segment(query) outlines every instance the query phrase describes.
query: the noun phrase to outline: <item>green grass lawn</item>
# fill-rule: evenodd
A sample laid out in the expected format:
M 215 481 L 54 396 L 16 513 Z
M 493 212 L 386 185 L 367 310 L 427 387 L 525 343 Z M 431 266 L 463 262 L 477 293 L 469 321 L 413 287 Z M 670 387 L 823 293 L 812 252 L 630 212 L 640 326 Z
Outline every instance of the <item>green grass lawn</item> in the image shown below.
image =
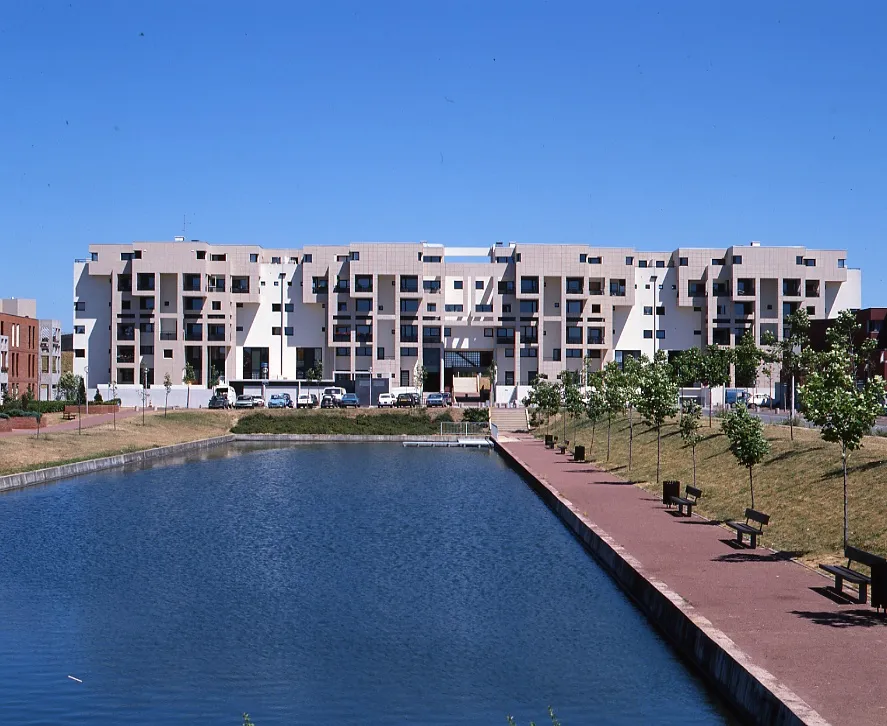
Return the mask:
M 754 471 L 756 509 L 772 515 L 763 544 L 792 553 L 808 562 L 836 561 L 842 558 L 842 486 L 840 447 L 822 441 L 815 430 L 795 429 L 795 439 L 791 442 L 787 426 L 765 426 L 765 434 L 771 445 L 771 453 Z M 849 459 L 850 544 L 887 556 L 887 438 L 867 437 L 861 450 L 852 453 Z M 742 518 L 750 499 L 747 469 L 737 464 L 716 419 L 711 430 L 703 421 L 703 439 L 697 448 L 697 485 L 705 492 L 697 511 L 704 516 L 719 520 Z M 656 432 L 636 419 L 632 471 L 628 471 L 628 418 L 613 421 L 609 462 L 606 457 L 607 424 L 596 426 L 594 445 L 591 449 L 592 427 L 587 419 L 567 424 L 567 440 L 586 446 L 589 460 L 652 491 L 662 491 L 656 484 Z M 693 481 L 691 450 L 682 443 L 676 421 L 662 428 L 662 479 L 679 479 L 682 486 Z M 535 430 L 537 434 L 551 433 L 564 438 L 561 418 Z

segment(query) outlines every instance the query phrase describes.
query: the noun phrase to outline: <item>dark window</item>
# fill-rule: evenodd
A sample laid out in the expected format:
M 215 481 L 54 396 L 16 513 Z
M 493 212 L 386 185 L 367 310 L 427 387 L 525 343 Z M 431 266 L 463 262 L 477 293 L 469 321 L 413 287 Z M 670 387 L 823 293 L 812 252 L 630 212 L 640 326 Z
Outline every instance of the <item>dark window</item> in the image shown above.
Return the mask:
M 435 279 L 433 280 L 423 280 L 423 290 L 434 293 L 438 292 L 440 288 L 440 280 Z
M 515 285 L 514 281 L 510 280 L 500 280 L 498 283 L 498 292 L 500 295 L 505 294 L 514 294 L 515 290 Z
M 359 251 L 350 251 L 350 260 L 353 261 L 359 261 Z
M 413 293 L 418 292 L 418 276 L 408 276 L 402 275 L 400 281 L 400 292 L 411 292 Z
M 538 300 L 521 300 L 520 302 L 519 309 L 521 314 L 534 314 L 538 313 Z
M 596 256 L 594 257 L 590 257 L 589 260 L 589 264 L 602 264 L 602 257 L 600 256 Z
M 285 303 L 284 307 L 284 311 L 287 312 L 294 312 L 294 304 L 292 303 Z
M 646 315 L 653 315 L 653 307 L 651 306 L 644 306 L 643 309 L 643 314 Z
M 303 254 L 303 263 L 311 263 L 313 260 L 313 254 L 309 253 L 305 254 Z
M 400 353 L 401 357 L 418 357 L 418 347 L 400 347 Z M 401 385 L 407 385 L 406 383 Z
M 312 277 L 312 294 L 328 294 L 328 279 L 325 277 Z
M 644 330 L 643 333 L 643 338 L 646 339 L 652 339 L 653 337 L 653 331 L 651 330 Z
M 665 330 L 659 328 L 656 332 L 656 338 L 659 339 L 665 339 Z
M 426 311 L 429 312 L 436 312 L 436 303 L 427 303 L 426 306 Z
M 639 268 L 647 268 L 648 266 L 648 261 L 646 260 L 639 260 L 638 265 Z
M 74 310 L 77 311 L 85 311 L 86 309 L 86 305 L 85 301 L 78 301 L 74 303 Z
M 164 359 L 172 359 L 173 357 L 173 349 L 164 349 L 163 354 Z
M 475 283 L 475 289 L 477 290 L 481 290 L 485 289 L 485 285 L 484 281 L 480 280 L 476 280 Z
M 463 281 L 461 280 L 454 280 L 454 289 L 463 289 Z
M 405 298 L 407 299 L 401 299 L 400 304 L 400 311 L 403 313 L 414 313 L 418 312 L 419 306 L 419 300 L 417 299 Z
M 577 348 L 578 349 L 566 349 L 566 358 L 582 358 L 582 350 Z
M 249 261 L 252 263 L 257 263 L 260 256 L 256 253 L 251 253 L 249 256 Z
M 734 265 L 741 265 L 743 261 L 741 255 L 734 255 L 732 259 Z
M 716 266 L 720 266 L 724 265 L 725 261 L 724 258 L 714 258 L 711 260 L 711 264 Z
M 475 311 L 479 313 L 493 313 L 493 304 L 475 304 Z
M 488 337 L 491 338 L 495 335 L 494 334 L 493 328 L 485 328 L 484 331 L 484 337 Z
M 281 257 L 279 256 L 272 256 L 271 260 L 271 264 L 281 264 Z
M 846 259 L 841 259 L 839 258 L 837 262 L 838 268 L 845 268 L 846 266 Z
M 626 256 L 625 260 L 625 264 L 631 266 L 634 264 L 634 257 L 632 256 Z
M 655 267 L 658 268 L 663 268 L 665 267 L 665 263 L 661 260 L 657 260 L 656 262 L 655 260 Z
M 85 358 L 85 349 L 75 349 L 75 357 L 78 358 Z
M 212 301 L 212 310 L 217 311 L 221 310 L 221 301 Z
M 359 298 L 355 300 L 355 311 L 361 313 L 372 312 L 372 299 L 368 298 Z
M 206 251 L 200 250 L 196 252 L 196 259 L 201 260 L 205 260 L 206 258 Z
M 463 304 L 445 304 L 445 312 L 463 312 Z
M 226 261 L 228 255 L 224 254 L 212 254 L 210 257 L 211 261 L 216 262 L 222 262 Z
M 521 294 L 537 294 L 539 291 L 539 278 L 535 276 L 528 276 L 524 277 L 521 277 Z
M 688 257 L 679 257 L 679 266 L 688 266 L 689 262 L 688 261 Z
M 588 255 L 584 253 L 580 253 L 579 256 L 579 262 L 582 263 L 586 263 Z
M 582 312 L 583 304 L 583 300 L 567 300 L 566 303 L 566 311 L 567 315 L 580 315 Z

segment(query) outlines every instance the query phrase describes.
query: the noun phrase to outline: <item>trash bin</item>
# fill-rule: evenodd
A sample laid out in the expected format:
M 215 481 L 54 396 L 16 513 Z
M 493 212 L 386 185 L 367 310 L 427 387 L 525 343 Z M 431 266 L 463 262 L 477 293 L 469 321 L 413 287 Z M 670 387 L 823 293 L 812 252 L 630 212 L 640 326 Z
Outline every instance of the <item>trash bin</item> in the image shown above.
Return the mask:
M 872 606 L 879 609 L 883 608 L 887 611 L 887 561 L 883 561 L 876 564 L 871 565 L 871 586 L 870 593 Z
M 663 491 L 662 498 L 663 504 L 669 505 L 671 496 L 677 497 L 680 496 L 680 481 L 666 480 L 662 482 Z
M 554 440 L 553 435 L 545 435 L 544 439 L 545 447 L 551 449 L 554 447 Z
M 579 462 L 585 462 L 585 446 L 581 445 L 575 445 L 574 450 L 574 461 Z

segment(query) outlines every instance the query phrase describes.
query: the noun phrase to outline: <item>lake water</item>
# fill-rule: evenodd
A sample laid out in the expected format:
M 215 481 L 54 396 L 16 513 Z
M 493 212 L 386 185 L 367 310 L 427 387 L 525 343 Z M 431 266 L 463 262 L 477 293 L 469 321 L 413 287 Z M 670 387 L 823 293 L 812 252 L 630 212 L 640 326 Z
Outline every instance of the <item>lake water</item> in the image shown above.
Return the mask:
M 549 703 L 566 726 L 617 724 L 724 724 L 730 718 L 582 548 L 512 470 L 495 453 L 444 449 L 406 449 L 392 445 L 318 445 L 218 453 L 150 468 L 111 472 L 0 495 L 0 711 L 15 724 L 154 725 L 161 724 L 238 725 L 245 710 L 259 726 L 302 724 L 503 724 L 508 713 L 521 724 L 546 722 Z

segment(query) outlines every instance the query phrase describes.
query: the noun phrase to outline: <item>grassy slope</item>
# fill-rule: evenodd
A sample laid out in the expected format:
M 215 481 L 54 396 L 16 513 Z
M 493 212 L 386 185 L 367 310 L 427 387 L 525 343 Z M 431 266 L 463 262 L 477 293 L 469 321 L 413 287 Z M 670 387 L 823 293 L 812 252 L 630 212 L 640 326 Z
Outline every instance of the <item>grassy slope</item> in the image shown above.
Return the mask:
M 440 433 L 439 419 L 445 412 L 430 415 L 424 411 L 409 412 L 372 410 L 363 412 L 345 411 L 303 411 L 281 411 L 253 413 L 243 416 L 232 431 L 243 434 L 263 433 L 286 434 L 321 434 L 388 435 L 408 434 L 413 435 L 431 435 Z M 450 418 L 455 418 L 452 412 L 446 412 Z
M 764 541 L 766 545 L 794 553 L 808 561 L 838 561 L 842 550 L 842 483 L 839 446 L 822 442 L 816 430 L 795 429 L 795 441 L 790 440 L 787 426 L 765 426 L 765 434 L 771 444 L 771 452 L 762 465 L 755 468 L 755 492 L 756 508 L 772 516 Z M 851 544 L 887 555 L 887 438 L 869 437 L 860 451 L 853 452 L 849 460 L 849 484 Z M 719 520 L 740 518 L 750 503 L 747 470 L 737 464 L 716 419 L 713 430 L 703 426 L 704 439 L 697 448 L 697 481 L 704 494 L 698 509 L 701 514 Z M 652 491 L 662 490 L 656 486 L 656 433 L 642 423 L 636 423 L 632 471 L 627 471 L 628 437 L 628 419 L 621 419 L 613 423 L 610 461 L 606 462 L 606 425 L 597 425 L 593 455 L 599 465 Z M 691 450 L 683 446 L 676 423 L 663 428 L 662 479 L 679 479 L 683 485 L 692 482 Z M 574 427 L 568 423 L 567 438 L 590 447 L 591 425 L 585 420 Z M 550 432 L 563 438 L 562 422 L 551 422 Z M 536 431 L 541 435 L 549 430 L 543 427 Z
M 41 433 L 39 440 L 33 435 L 0 437 L 0 475 L 14 473 L 109 456 L 222 435 L 228 432 L 235 418 L 229 411 L 175 411 L 164 417 L 162 412 L 148 415 L 144 427 L 139 417 L 118 420 L 116 432 L 111 424 L 88 428 L 81 432 Z

